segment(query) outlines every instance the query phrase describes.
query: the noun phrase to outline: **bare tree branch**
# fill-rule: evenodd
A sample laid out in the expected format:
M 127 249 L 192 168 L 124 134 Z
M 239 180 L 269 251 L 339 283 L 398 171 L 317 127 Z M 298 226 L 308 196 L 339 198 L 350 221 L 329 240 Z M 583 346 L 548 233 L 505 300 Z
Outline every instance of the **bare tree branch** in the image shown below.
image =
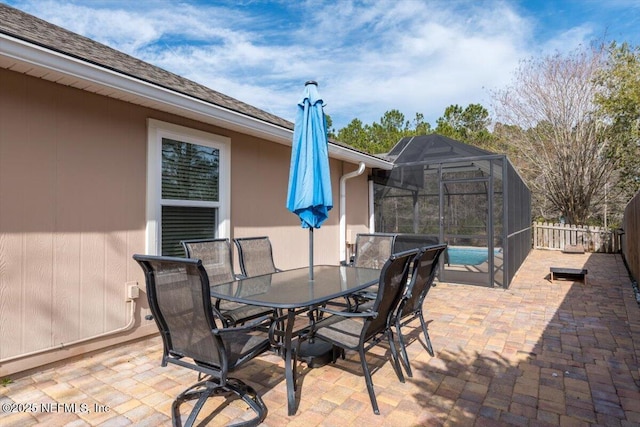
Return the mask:
M 533 207 L 541 213 L 563 215 L 570 223 L 583 223 L 587 221 L 593 205 L 601 202 L 603 190 L 615 169 L 615 160 L 606 154 L 607 144 L 603 123 L 599 121 L 594 100 L 600 88 L 595 81 L 596 74 L 602 68 L 605 57 L 603 49 L 595 48 L 581 48 L 568 55 L 557 54 L 523 62 L 515 75 L 514 84 L 494 94 L 494 98 L 497 120 L 511 129 L 508 142 L 529 167 L 522 171 L 535 194 Z

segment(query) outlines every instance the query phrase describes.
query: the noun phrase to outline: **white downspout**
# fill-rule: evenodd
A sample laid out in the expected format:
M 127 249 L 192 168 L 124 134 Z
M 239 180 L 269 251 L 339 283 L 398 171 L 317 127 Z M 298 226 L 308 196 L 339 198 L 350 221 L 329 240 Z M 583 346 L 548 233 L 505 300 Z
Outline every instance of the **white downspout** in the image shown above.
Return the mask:
M 374 200 L 374 184 L 373 180 L 368 181 L 369 187 L 368 185 L 369 195 L 368 199 L 369 201 L 369 233 L 375 233 L 375 223 Z
M 340 179 L 340 219 L 339 223 L 340 231 L 340 260 L 342 261 L 349 262 L 346 258 L 346 180 L 361 175 L 365 169 L 365 164 L 361 161 L 357 170 L 343 175 Z

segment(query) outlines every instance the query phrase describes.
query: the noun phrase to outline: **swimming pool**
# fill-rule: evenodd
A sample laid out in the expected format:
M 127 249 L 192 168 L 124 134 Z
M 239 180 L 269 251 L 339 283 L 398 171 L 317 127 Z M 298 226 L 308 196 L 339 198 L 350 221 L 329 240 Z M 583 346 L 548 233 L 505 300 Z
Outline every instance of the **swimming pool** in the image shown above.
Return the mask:
M 449 264 L 466 265 L 478 265 L 488 261 L 488 249 L 479 247 L 448 247 Z M 495 249 L 494 253 L 498 254 L 501 249 Z

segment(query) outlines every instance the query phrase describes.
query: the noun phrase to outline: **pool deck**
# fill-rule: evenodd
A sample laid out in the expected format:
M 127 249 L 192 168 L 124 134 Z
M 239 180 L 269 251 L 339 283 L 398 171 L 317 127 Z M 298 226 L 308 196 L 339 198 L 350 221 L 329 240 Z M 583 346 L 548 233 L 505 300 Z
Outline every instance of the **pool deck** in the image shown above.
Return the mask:
M 419 330 L 407 328 L 411 342 L 408 350 L 415 376 L 399 383 L 390 364 L 379 357 L 389 351 L 386 346 L 372 350 L 369 359 L 381 414 L 376 416 L 372 411 L 357 356 L 347 353 L 347 359 L 315 369 L 303 368 L 298 395 L 300 403 L 296 415 L 288 417 L 283 362 L 271 353 L 253 360 L 236 376 L 256 387 L 270 410 L 263 426 L 510 426 L 640 426 L 640 311 L 628 274 L 620 255 L 578 254 L 533 250 L 508 290 L 442 283 L 431 290 L 425 302 L 426 317 L 436 355 L 432 358 L 425 350 Z M 60 404 L 58 411 L 0 413 L 1 426 L 170 426 L 170 409 L 173 398 L 197 379 L 188 369 L 160 366 L 162 346 L 158 336 L 118 346 L 15 378 L 8 384 L 0 387 L 0 403 L 20 404 L 42 409 L 41 404 Z M 215 413 L 219 400 L 213 400 L 202 410 L 210 425 L 218 426 L 248 415 L 236 401 Z M 588 268 L 589 284 L 567 281 L 549 282 L 549 267 Z

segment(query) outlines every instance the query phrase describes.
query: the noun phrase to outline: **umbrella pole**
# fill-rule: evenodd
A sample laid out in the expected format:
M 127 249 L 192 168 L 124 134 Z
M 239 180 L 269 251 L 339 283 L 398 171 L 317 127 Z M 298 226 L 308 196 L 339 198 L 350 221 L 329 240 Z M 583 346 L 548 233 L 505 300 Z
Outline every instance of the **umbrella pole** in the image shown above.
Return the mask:
M 309 279 L 312 280 L 314 279 L 313 268 L 313 227 L 309 227 Z

